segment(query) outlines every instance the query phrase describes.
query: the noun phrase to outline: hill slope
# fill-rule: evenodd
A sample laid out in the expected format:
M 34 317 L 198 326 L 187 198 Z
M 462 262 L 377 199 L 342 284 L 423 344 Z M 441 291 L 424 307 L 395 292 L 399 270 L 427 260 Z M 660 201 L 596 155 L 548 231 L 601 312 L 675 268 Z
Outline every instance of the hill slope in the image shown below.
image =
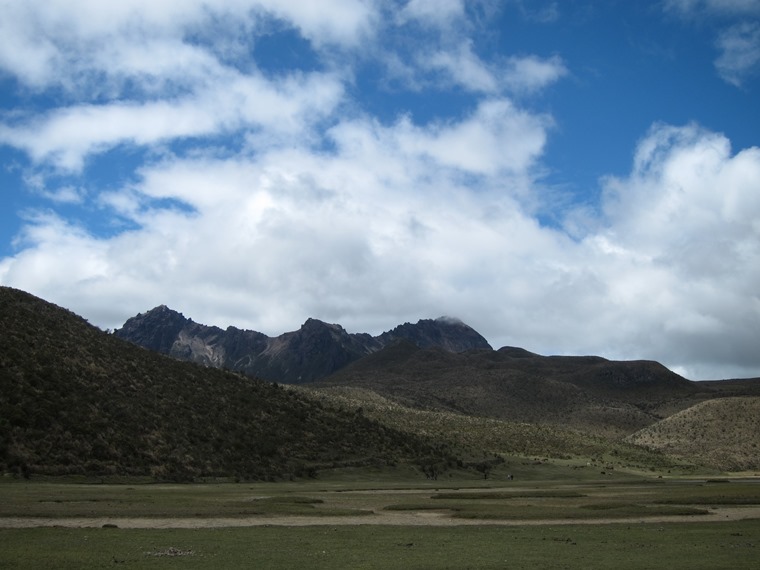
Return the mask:
M 371 390 L 407 406 L 447 411 L 519 422 L 570 427 L 609 437 L 623 437 L 654 423 L 676 410 L 692 405 L 702 392 L 698 385 L 681 377 L 655 362 L 647 361 L 616 362 L 597 357 L 544 357 L 519 349 L 508 347 L 495 351 L 472 351 L 456 354 L 435 349 L 421 349 L 409 343 L 401 342 L 353 363 L 315 386 L 352 386 Z
M 645 471 L 655 468 L 691 472 L 699 468 L 692 462 L 676 459 L 659 451 L 645 448 L 625 441 L 616 441 L 560 426 L 508 421 L 494 418 L 459 414 L 454 412 L 407 407 L 371 391 L 352 387 L 317 387 L 310 385 L 293 388 L 328 402 L 334 402 L 353 409 L 361 408 L 364 414 L 389 426 L 413 434 L 428 434 L 439 440 L 446 441 L 458 448 L 475 448 L 513 458 L 550 458 L 570 461 L 576 468 L 595 467 L 639 471 Z
M 699 458 L 702 463 L 721 469 L 737 471 L 760 469 L 760 397 L 727 397 L 703 402 L 673 415 L 628 437 L 627 441 L 651 449 L 659 450 L 671 455 L 687 459 Z
M 488 342 L 472 328 L 457 320 L 443 317 L 435 320 L 421 320 L 415 324 L 406 323 L 375 337 L 368 334 L 350 334 L 337 324 L 330 324 L 314 319 L 308 319 L 299 330 L 272 337 L 257 332 L 229 327 L 225 330 L 196 323 L 164 305 L 129 319 L 114 335 L 149 349 L 180 359 L 241 372 L 247 375 L 278 382 L 297 384 L 308 383 L 326 376 L 361 358 L 401 339 L 408 340 L 423 348 L 436 346 L 455 352 L 477 348 L 490 349 Z
M 185 481 L 201 477 L 234 476 L 246 479 L 266 479 L 312 474 L 318 468 L 358 464 L 449 460 L 445 450 L 430 446 L 418 438 L 389 429 L 359 414 L 335 410 L 274 385 L 235 374 L 179 361 L 145 350 L 99 330 L 74 314 L 20 291 L 0 286 L 0 448 L 0 472 L 97 475 L 127 474 Z

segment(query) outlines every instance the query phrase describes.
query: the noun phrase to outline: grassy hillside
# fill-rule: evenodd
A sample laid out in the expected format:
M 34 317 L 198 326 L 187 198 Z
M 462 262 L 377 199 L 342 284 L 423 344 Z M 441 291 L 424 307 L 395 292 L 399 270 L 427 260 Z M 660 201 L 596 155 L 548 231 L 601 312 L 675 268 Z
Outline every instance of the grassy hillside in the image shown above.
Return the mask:
M 657 450 L 648 449 L 629 442 L 611 440 L 600 436 L 555 426 L 515 422 L 443 411 L 423 410 L 407 407 L 368 390 L 348 387 L 301 387 L 296 390 L 323 402 L 353 410 L 361 409 L 363 414 L 394 429 L 413 434 L 422 434 L 447 443 L 457 449 L 476 449 L 500 455 L 527 458 L 543 458 L 564 460 L 581 465 L 596 466 L 604 469 L 609 466 L 636 471 L 675 469 L 688 472 L 696 468 L 695 463 L 677 459 Z
M 760 397 L 728 397 L 703 402 L 673 415 L 630 436 L 627 440 L 634 444 L 661 451 L 674 456 L 692 460 L 696 458 L 701 462 L 721 469 L 737 471 L 750 470 L 760 470 Z
M 692 405 L 701 392 L 699 387 L 655 362 L 645 361 L 616 362 L 597 357 L 546 357 L 511 348 L 494 351 L 472 351 L 458 354 L 432 349 L 423 350 L 407 343 L 400 343 L 364 358 L 321 382 L 316 386 L 352 386 L 374 391 L 408 407 L 488 417 L 507 421 L 575 429 L 603 437 L 620 439 L 660 420 L 673 411 Z
M 271 479 L 313 475 L 320 469 L 349 465 L 452 462 L 446 449 L 381 425 L 356 412 L 338 410 L 273 385 L 223 371 L 180 362 L 137 347 L 105 333 L 70 312 L 17 290 L 0 286 L 0 471 L 28 476 L 37 474 L 102 476 L 113 475 L 147 476 L 158 479 L 187 480 L 210 477 L 235 477 L 245 479 Z

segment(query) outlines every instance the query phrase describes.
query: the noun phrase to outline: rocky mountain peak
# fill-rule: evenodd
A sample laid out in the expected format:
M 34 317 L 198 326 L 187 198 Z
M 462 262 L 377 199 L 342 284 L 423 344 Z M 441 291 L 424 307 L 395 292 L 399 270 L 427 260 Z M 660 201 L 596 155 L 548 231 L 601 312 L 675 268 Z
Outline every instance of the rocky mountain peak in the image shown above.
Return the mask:
M 248 331 L 229 327 L 225 330 L 196 323 L 164 305 L 130 318 L 115 335 L 155 351 L 210 366 L 227 368 L 272 381 L 288 383 L 308 383 L 325 377 L 355 361 L 401 340 L 410 342 L 420 348 L 436 348 L 451 352 L 461 352 L 473 349 L 492 349 L 485 338 L 459 319 L 448 317 L 420 320 L 416 324 L 406 323 L 378 336 L 348 333 L 340 324 L 332 324 L 309 317 L 298 330 L 271 337 L 255 331 Z
M 405 323 L 379 336 L 387 345 L 391 340 L 402 339 L 409 340 L 421 348 L 428 348 L 439 347 L 451 352 L 462 352 L 474 349 L 482 349 L 493 350 L 488 341 L 473 329 L 460 320 L 452 317 L 440 317 L 434 320 L 428 319 L 419 320 L 416 324 Z
M 305 332 L 317 332 L 328 331 L 334 334 L 343 335 L 348 334 L 343 327 L 338 324 L 327 323 L 318 319 L 308 318 L 304 323 L 299 330 Z
M 127 320 L 121 329 L 115 330 L 116 335 L 129 340 L 134 343 L 157 352 L 168 353 L 179 334 L 191 321 L 178 312 L 171 309 L 165 305 L 161 305 L 143 313 L 139 314 Z

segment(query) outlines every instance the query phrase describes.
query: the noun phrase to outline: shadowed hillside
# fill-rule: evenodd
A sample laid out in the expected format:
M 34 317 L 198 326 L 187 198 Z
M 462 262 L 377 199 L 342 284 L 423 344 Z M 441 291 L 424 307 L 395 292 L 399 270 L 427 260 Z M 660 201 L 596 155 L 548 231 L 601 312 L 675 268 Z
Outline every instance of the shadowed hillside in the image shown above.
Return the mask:
M 508 421 L 569 427 L 608 437 L 623 437 L 658 421 L 674 411 L 688 407 L 705 395 L 702 388 L 652 361 L 611 361 L 598 357 L 544 357 L 511 346 L 495 351 L 471 351 L 457 354 L 434 349 L 423 350 L 409 343 L 400 342 L 348 366 L 315 386 L 352 386 L 372 390 L 407 406 L 503 419 Z
M 418 438 L 392 430 L 353 412 L 339 411 L 272 384 L 164 357 L 102 332 L 74 314 L 20 291 L 0 286 L 0 471 L 27 475 L 131 475 L 177 480 L 233 476 L 245 479 L 266 479 L 313 475 L 318 469 L 349 465 L 384 465 L 399 462 L 453 462 L 444 448 L 434 448 Z

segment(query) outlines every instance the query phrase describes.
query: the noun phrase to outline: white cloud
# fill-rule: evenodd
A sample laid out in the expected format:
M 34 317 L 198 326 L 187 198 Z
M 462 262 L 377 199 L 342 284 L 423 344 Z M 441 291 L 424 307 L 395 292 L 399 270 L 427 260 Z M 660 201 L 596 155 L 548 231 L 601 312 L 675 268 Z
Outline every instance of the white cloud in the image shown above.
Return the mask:
M 760 0 L 668 0 L 665 4 L 665 9 L 688 18 L 707 20 L 718 25 L 716 44 L 719 54 L 714 63 L 720 77 L 728 83 L 740 87 L 747 78 L 757 74 L 760 69 L 760 9 Z
M 25 182 L 28 188 L 37 194 L 57 204 L 80 204 L 84 202 L 87 194 L 83 188 L 70 185 L 63 185 L 52 188 L 47 187 L 44 177 L 37 174 L 33 174 L 25 177 Z
M 245 76 L 230 74 L 226 81 L 206 90 L 175 99 L 140 102 L 115 102 L 98 105 L 88 104 L 59 109 L 21 126 L 0 125 L 0 141 L 26 150 L 36 162 L 49 162 L 64 170 L 80 172 L 88 155 L 102 152 L 120 144 L 154 145 L 174 139 L 214 135 L 244 129 L 268 128 L 271 132 L 302 136 L 309 123 L 331 113 L 342 97 L 342 85 L 334 77 L 319 74 L 295 76 L 283 80 L 269 81 L 259 76 Z
M 555 82 L 567 74 L 567 70 L 561 59 L 557 56 L 545 59 L 534 56 L 527 56 L 523 57 L 513 57 L 509 59 L 504 75 L 503 81 L 509 90 L 517 93 L 538 91 Z
M 242 0 L 224 3 L 192 2 L 148 2 L 141 0 L 112 3 L 84 0 L 74 4 L 60 0 L 30 2 L 0 2 L 5 17 L 0 20 L 0 68 L 14 75 L 24 86 L 39 90 L 64 88 L 63 104 L 51 111 L 29 115 L 20 110 L 7 114 L 0 123 L 0 143 L 25 150 L 37 164 L 48 163 L 63 171 L 80 172 L 89 156 L 123 145 L 151 146 L 175 140 L 219 135 L 249 129 L 252 133 L 265 128 L 269 139 L 307 136 L 307 126 L 332 112 L 343 96 L 343 81 L 332 72 L 292 73 L 283 77 L 267 78 L 251 61 L 241 70 L 227 60 L 230 43 L 241 42 L 246 53 L 255 45 L 257 26 L 266 26 L 267 18 L 283 18 L 287 24 L 294 26 L 317 48 L 335 42 L 349 44 L 371 34 L 376 9 L 371 2 L 340 0 L 306 6 L 299 2 L 276 2 L 269 0 Z M 208 31 L 218 24 L 222 27 L 214 33 Z
M 436 73 L 440 77 L 429 79 L 433 83 L 439 83 L 442 88 L 457 86 L 470 91 L 491 94 L 509 93 L 515 95 L 531 93 L 547 87 L 567 74 L 567 70 L 560 57 L 540 58 L 536 56 L 510 57 L 503 61 L 486 63 L 474 51 L 472 42 L 468 40 L 457 46 L 446 45 L 433 52 L 422 52 L 417 55 L 415 62 L 419 70 Z M 405 77 L 413 83 L 421 81 L 412 70 L 406 69 Z
M 414 20 L 426 26 L 434 25 L 443 28 L 449 27 L 457 22 L 461 23 L 465 16 L 465 8 L 463 0 L 410 0 L 399 13 L 397 19 L 401 24 L 410 20 Z
M 0 282 L 22 287 L 88 315 L 103 326 L 117 326 L 130 315 L 165 302 L 197 320 L 223 326 L 233 324 L 275 334 L 294 329 L 309 316 L 341 323 L 353 331 L 379 332 L 407 320 L 445 314 L 458 315 L 498 345 L 517 344 L 539 352 L 594 353 L 614 358 L 655 358 L 694 377 L 710 377 L 718 371 L 739 376 L 760 369 L 754 340 L 760 333 L 760 303 L 755 286 L 760 280 L 760 149 L 747 149 L 733 155 L 726 137 L 695 127 L 656 126 L 638 146 L 631 175 L 606 181 L 605 218 L 579 242 L 539 224 L 519 205 L 519 192 L 503 184 L 505 168 L 523 168 L 520 175 L 530 178 L 530 161 L 504 162 L 494 153 L 490 167 L 438 151 L 471 127 L 486 128 L 494 108 L 507 115 L 510 109 L 497 102 L 455 125 L 421 127 L 402 121 L 388 128 L 369 120 L 343 122 L 334 128 L 335 153 L 317 153 L 304 146 L 230 158 L 172 159 L 143 169 L 140 181 L 117 194 L 127 205 L 120 214 L 132 218 L 139 228 L 110 238 L 97 238 L 48 215 L 29 222 L 22 252 L 0 262 Z M 168 198 L 190 204 L 193 211 L 155 207 L 153 200 Z M 487 133 L 507 149 L 521 139 L 517 129 L 499 138 L 498 131 Z M 468 175 L 477 172 L 480 182 L 474 191 Z
M 260 0 L 261 6 L 282 18 L 295 24 L 306 38 L 318 45 L 332 43 L 354 45 L 372 35 L 378 18 L 378 8 L 373 0 L 334 0 L 315 2 L 304 2 L 300 0 Z
M 486 64 L 474 53 L 472 42 L 465 42 L 455 49 L 450 48 L 430 54 L 421 54 L 416 60 L 421 69 L 431 69 L 443 72 L 449 83 L 460 86 L 472 91 L 487 93 L 499 93 L 504 91 L 519 94 L 533 92 L 542 89 L 555 82 L 568 72 L 559 56 L 545 59 L 534 56 L 512 57 L 499 64 Z
M 417 90 L 427 89 L 447 90 L 453 87 L 476 93 L 492 95 L 519 95 L 543 89 L 566 74 L 567 71 L 560 57 L 541 58 L 533 55 L 487 60 L 482 52 L 489 52 L 489 39 L 479 38 L 477 32 L 479 18 L 489 19 L 500 11 L 495 3 L 474 3 L 470 12 L 461 0 L 436 1 L 426 0 L 412 0 L 396 15 L 394 32 L 404 39 L 398 42 L 408 53 L 387 50 L 382 56 L 390 77 L 408 89 Z
M 739 87 L 747 76 L 755 74 L 760 68 L 760 22 L 747 22 L 732 27 L 722 32 L 718 39 L 718 44 L 721 54 L 714 63 L 721 77 L 727 82 Z
M 443 71 L 451 83 L 462 86 L 470 90 L 491 93 L 498 92 L 498 81 L 493 72 L 488 67 L 472 50 L 472 42 L 466 41 L 455 49 L 445 49 L 429 54 L 422 54 L 416 59 L 419 67 Z
M 434 125 L 432 129 L 421 130 L 405 121 L 400 124 L 398 142 L 400 149 L 413 154 L 431 157 L 441 166 L 460 169 L 476 174 L 493 175 L 500 173 L 518 174 L 527 172 L 542 151 L 546 140 L 546 129 L 551 121 L 517 109 L 507 100 L 492 100 L 481 104 L 474 115 L 457 124 L 445 125 Z
M 269 18 L 278 18 L 297 29 L 316 48 L 332 45 L 356 45 L 359 41 L 372 36 L 377 17 L 377 10 L 373 2 L 361 0 L 334 0 L 306 3 L 296 0 L 238 0 L 227 2 L 210 2 L 206 0 L 161 1 L 143 0 L 125 0 L 115 3 L 96 0 L 28 0 L 24 2 L 1 0 L 0 7 L 4 17 L 0 21 L 0 68 L 9 72 L 30 87 L 39 89 L 57 85 L 78 90 L 86 78 L 88 85 L 131 71 L 161 79 L 164 72 L 172 76 L 186 72 L 197 78 L 208 65 L 207 57 L 192 46 L 194 32 L 206 44 L 225 44 L 229 42 L 228 34 L 238 26 L 245 42 L 254 38 L 253 32 Z M 202 36 L 201 30 L 220 19 L 228 21 L 223 34 Z M 146 57 L 154 48 L 156 58 Z M 165 65 L 173 60 L 173 68 Z M 199 62 L 200 68 L 192 69 Z
M 541 123 L 503 101 L 493 101 L 459 123 L 415 127 L 406 120 L 387 128 L 369 120 L 343 122 L 330 131 L 336 146 L 336 154 L 315 153 L 307 147 L 272 149 L 230 159 L 206 158 L 172 159 L 142 169 L 140 182 L 102 199 L 141 228 L 105 240 L 78 234 L 54 219 L 32 220 L 23 252 L 0 263 L 0 281 L 25 287 L 93 316 L 106 327 L 121 324 L 107 320 L 113 313 L 88 304 L 115 303 L 127 314 L 168 300 L 198 320 L 263 328 L 275 334 L 296 326 L 311 314 L 357 327 L 389 328 L 409 318 L 448 313 L 447 306 L 475 305 L 478 297 L 470 297 L 482 270 L 496 275 L 504 270 L 499 263 L 517 257 L 504 267 L 516 272 L 521 265 L 522 242 L 532 249 L 547 241 L 533 221 L 523 216 L 510 192 L 509 179 L 526 179 L 545 138 Z M 31 270 L 62 254 L 62 242 L 80 246 L 82 255 L 66 250 L 70 263 L 99 256 L 102 263 L 65 271 L 53 264 L 48 272 Z M 192 211 L 155 209 L 154 200 L 170 198 L 192 206 Z M 141 280 L 152 284 L 125 303 L 113 299 Z M 469 177 L 484 179 L 474 192 Z M 77 238 L 57 239 L 59 233 Z M 92 268 L 109 268 L 97 274 Z
M 605 204 L 609 227 L 587 242 L 618 262 L 606 266 L 615 269 L 605 279 L 615 293 L 615 300 L 633 320 L 633 326 L 648 336 L 638 340 L 641 352 L 689 370 L 694 374 L 707 373 L 708 363 L 717 363 L 740 370 L 757 370 L 760 360 L 746 339 L 756 338 L 760 330 L 760 305 L 755 285 L 760 279 L 760 197 L 757 190 L 760 179 L 760 148 L 750 148 L 732 156 L 729 142 L 724 136 L 691 126 L 679 128 L 660 125 L 654 128 L 638 147 L 633 171 L 627 179 L 608 179 Z
M 760 334 L 760 227 L 760 150 L 752 147 L 733 154 L 727 137 L 695 127 L 655 126 L 637 146 L 629 176 L 606 179 L 601 215 L 587 209 L 567 216 L 573 234 L 539 224 L 534 213 L 541 203 L 541 160 L 554 119 L 520 106 L 517 101 L 555 82 L 568 72 L 560 58 L 530 56 L 485 60 L 468 30 L 463 3 L 409 2 L 401 15 L 436 38 L 414 52 L 407 44 L 373 45 L 360 53 L 394 64 L 395 79 L 418 89 L 456 88 L 469 96 L 469 111 L 416 122 L 411 115 L 382 120 L 367 116 L 352 97 L 356 55 L 335 56 L 388 25 L 391 35 L 408 30 L 401 19 L 378 24 L 379 4 L 340 0 L 329 4 L 267 1 L 205 2 L 82 2 L 75 13 L 61 0 L 43 4 L 0 2 L 18 25 L 0 29 L 0 65 L 28 88 L 62 90 L 58 108 L 33 115 L 20 111 L 4 115 L 0 140 L 26 152 L 32 159 L 27 188 L 53 201 L 98 209 L 111 235 L 92 235 L 84 225 L 44 211 L 29 211 L 13 255 L 0 260 L 0 282 L 25 289 L 80 313 L 104 327 L 115 327 L 136 313 L 165 302 L 199 322 L 251 328 L 275 335 L 296 328 L 309 316 L 342 323 L 351 331 L 381 332 L 405 321 L 448 314 L 464 319 L 497 346 L 512 344 L 545 353 L 593 353 L 622 358 L 656 358 L 695 377 L 711 376 L 714 370 L 758 373 L 760 362 L 753 342 Z M 281 17 L 309 41 L 324 65 L 321 71 L 266 74 L 252 61 L 239 61 L 236 49 L 254 47 L 259 26 L 265 26 Z M 139 146 L 149 158 L 107 189 L 81 184 L 91 157 L 122 145 Z M 199 31 L 214 18 L 226 35 Z M 199 142 L 190 152 L 172 141 Z M 231 133 L 237 139 L 228 146 L 218 140 Z

